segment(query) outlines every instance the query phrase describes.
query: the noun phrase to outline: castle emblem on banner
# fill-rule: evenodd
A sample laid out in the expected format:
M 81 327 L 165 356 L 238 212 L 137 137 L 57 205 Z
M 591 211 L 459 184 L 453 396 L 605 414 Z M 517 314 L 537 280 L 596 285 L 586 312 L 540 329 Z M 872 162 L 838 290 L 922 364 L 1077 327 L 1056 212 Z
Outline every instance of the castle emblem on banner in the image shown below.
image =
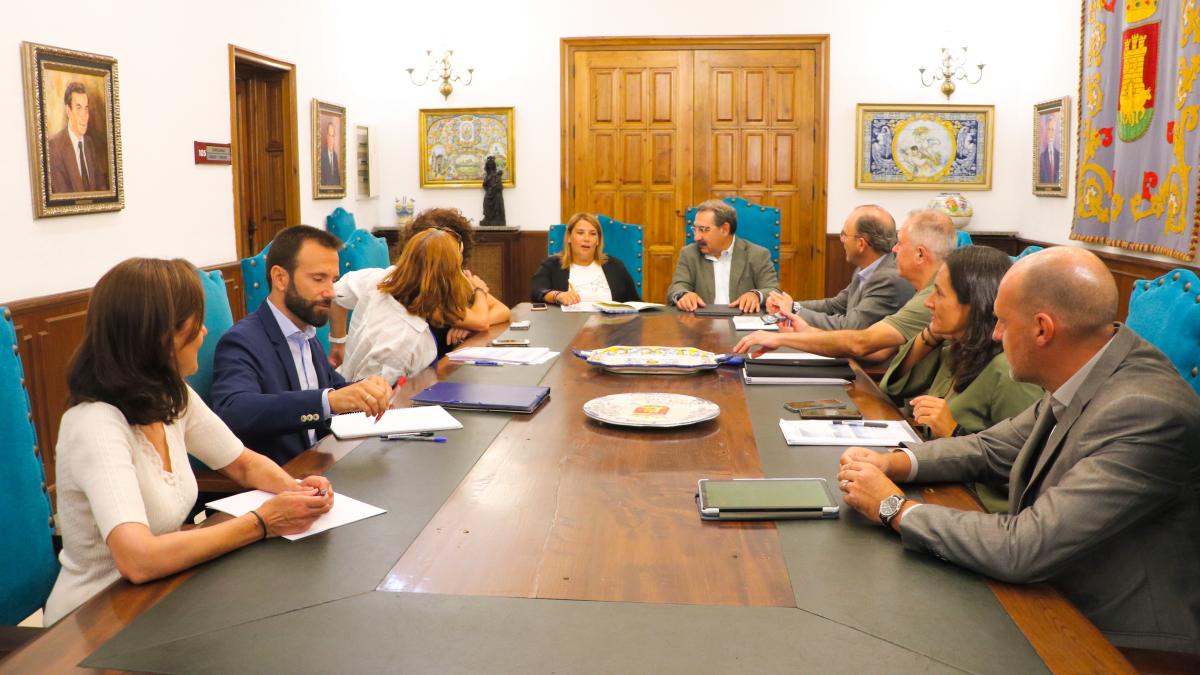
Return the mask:
M 1154 114 L 1156 82 L 1158 68 L 1159 22 L 1127 29 L 1123 34 L 1123 38 L 1120 92 L 1118 102 L 1118 136 L 1122 141 L 1131 142 L 1141 137 L 1149 128 Z

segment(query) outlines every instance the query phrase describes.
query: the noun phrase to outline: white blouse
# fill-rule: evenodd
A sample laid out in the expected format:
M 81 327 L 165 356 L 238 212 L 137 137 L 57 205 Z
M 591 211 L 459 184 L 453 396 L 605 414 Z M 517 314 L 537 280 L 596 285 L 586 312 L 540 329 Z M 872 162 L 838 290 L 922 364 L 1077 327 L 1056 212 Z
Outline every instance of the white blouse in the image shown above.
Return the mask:
M 581 302 L 612 302 L 611 290 L 609 286 L 602 267 L 594 262 L 589 265 L 583 266 L 572 264 L 569 273 L 569 284 L 580 296 Z
M 381 375 L 390 385 L 402 375 L 410 376 L 430 366 L 437 357 L 437 345 L 426 321 L 407 312 L 406 308 L 392 296 L 378 290 L 378 284 L 396 268 L 392 266 L 385 269 L 372 268 L 348 272 L 335 283 L 336 302 L 342 307 L 353 312 L 348 330 L 344 361 L 337 371 L 350 382 L 374 375 Z
M 161 457 L 143 433 L 129 424 L 118 408 L 106 403 L 92 402 L 75 405 L 62 416 L 56 450 L 57 519 L 62 533 L 61 569 L 45 607 L 45 623 L 51 625 L 121 577 L 105 540 L 122 523 L 142 523 L 156 536 L 179 530 L 197 500 L 197 484 L 188 459 L 189 452 L 211 467 L 222 468 L 238 459 L 244 446 L 189 386 L 187 407 L 181 418 L 163 426 L 172 470 L 166 471 Z

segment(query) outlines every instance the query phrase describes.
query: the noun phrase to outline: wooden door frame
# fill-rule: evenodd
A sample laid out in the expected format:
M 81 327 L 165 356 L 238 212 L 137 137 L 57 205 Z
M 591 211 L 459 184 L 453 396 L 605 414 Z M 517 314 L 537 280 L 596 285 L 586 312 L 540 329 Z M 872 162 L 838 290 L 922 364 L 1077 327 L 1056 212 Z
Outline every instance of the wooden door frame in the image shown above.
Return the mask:
M 229 44 L 230 129 L 235 226 L 236 233 L 244 220 L 243 205 L 238 182 L 240 157 L 237 130 L 236 76 L 238 63 L 283 73 L 283 85 L 284 147 L 285 164 L 290 170 L 290 180 L 284 180 L 286 193 L 284 202 L 285 214 L 288 225 L 300 224 L 300 200 L 298 150 L 298 120 L 296 90 L 296 68 L 294 64 Z M 242 244 L 242 237 L 236 237 L 235 251 L 239 251 Z M 249 251 L 246 256 L 256 255 L 257 251 Z
M 573 173 L 574 136 L 571 127 L 574 112 L 574 89 L 576 85 L 573 67 L 576 53 L 586 51 L 636 51 L 665 49 L 812 49 L 817 57 L 816 68 L 818 99 L 816 106 L 818 113 L 815 149 L 826 159 L 818 168 L 814 180 L 816 191 L 813 202 L 819 227 L 813 245 L 816 249 L 814 259 L 823 260 L 827 219 L 829 80 L 829 35 L 768 35 L 766 36 L 658 37 L 650 36 L 561 38 L 560 43 L 560 213 L 563 223 L 572 213 L 571 189 L 575 180 Z

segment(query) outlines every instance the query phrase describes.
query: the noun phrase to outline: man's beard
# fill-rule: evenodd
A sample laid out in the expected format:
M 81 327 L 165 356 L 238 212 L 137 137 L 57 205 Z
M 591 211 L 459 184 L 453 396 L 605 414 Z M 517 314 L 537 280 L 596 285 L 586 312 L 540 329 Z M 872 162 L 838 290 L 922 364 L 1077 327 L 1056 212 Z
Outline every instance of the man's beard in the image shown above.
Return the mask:
M 303 298 L 296 290 L 294 284 L 289 284 L 284 297 L 285 307 L 295 315 L 309 325 L 316 327 L 324 326 L 328 321 L 329 302 L 309 301 Z M 319 308 L 325 310 L 319 312 Z

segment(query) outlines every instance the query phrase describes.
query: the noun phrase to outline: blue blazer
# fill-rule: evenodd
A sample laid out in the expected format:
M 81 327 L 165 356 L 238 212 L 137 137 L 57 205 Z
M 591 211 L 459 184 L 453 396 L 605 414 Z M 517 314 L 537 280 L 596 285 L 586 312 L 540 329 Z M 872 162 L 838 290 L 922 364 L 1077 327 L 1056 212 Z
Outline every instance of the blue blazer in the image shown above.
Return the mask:
M 263 301 L 257 311 L 236 323 L 219 341 L 214 354 L 212 395 L 213 409 L 246 446 L 271 458 L 281 465 L 309 448 L 307 430 L 314 429 L 319 439 L 329 433 L 329 423 L 323 419 L 322 390 L 342 388 L 347 382 L 328 363 L 326 352 L 315 338 L 309 340 L 319 388 L 311 390 L 301 390 L 292 354 L 267 301 Z

